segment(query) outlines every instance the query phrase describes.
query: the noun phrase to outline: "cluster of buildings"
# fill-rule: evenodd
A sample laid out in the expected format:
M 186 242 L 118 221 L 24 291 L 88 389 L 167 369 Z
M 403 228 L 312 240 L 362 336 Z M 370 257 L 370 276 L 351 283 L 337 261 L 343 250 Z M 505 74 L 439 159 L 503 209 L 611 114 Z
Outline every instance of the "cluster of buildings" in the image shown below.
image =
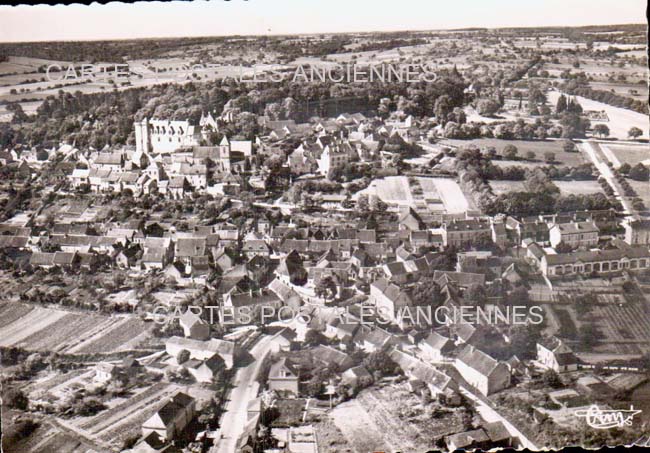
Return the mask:
M 203 146 L 196 144 L 171 151 L 152 145 L 144 149 L 128 149 L 94 152 L 88 155 L 78 154 L 77 159 L 88 168 L 75 168 L 67 178 L 74 189 L 87 188 L 93 192 L 106 192 L 121 193 L 128 190 L 136 197 L 153 193 L 157 193 L 172 199 L 180 199 L 195 192 L 215 194 L 236 193 L 245 188 L 243 179 L 239 176 L 251 162 L 247 159 L 252 158 L 252 141 L 230 141 L 224 136 L 218 146 Z

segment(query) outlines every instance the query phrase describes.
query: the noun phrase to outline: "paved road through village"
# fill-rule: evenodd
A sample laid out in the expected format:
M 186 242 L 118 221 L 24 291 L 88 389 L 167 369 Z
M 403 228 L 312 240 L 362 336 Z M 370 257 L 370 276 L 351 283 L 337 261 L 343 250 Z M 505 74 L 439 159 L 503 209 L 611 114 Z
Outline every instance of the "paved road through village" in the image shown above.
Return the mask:
M 256 379 L 262 365 L 264 356 L 270 351 L 272 344 L 272 336 L 263 336 L 249 352 L 253 356 L 254 361 L 245 367 L 239 369 L 236 374 L 234 381 L 234 386 L 230 394 L 225 413 L 222 419 L 221 431 L 222 437 L 218 442 L 216 446 L 211 449 L 211 453 L 234 453 L 236 450 L 236 444 L 237 440 L 244 430 L 245 425 L 247 421 L 247 408 L 249 401 L 257 397 L 258 390 L 259 386 Z

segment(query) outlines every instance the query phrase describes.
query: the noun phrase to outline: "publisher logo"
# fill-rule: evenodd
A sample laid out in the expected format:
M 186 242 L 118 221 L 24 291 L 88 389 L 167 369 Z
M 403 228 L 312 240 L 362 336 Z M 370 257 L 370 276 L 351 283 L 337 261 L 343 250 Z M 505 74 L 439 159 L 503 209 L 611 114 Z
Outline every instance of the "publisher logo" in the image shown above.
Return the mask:
M 574 415 L 581 418 L 585 418 L 587 425 L 596 429 L 608 429 L 618 427 L 631 426 L 633 421 L 634 416 L 642 412 L 641 410 L 635 410 L 631 405 L 629 410 L 601 410 L 597 405 L 593 405 L 587 409 L 578 410 L 574 412 Z

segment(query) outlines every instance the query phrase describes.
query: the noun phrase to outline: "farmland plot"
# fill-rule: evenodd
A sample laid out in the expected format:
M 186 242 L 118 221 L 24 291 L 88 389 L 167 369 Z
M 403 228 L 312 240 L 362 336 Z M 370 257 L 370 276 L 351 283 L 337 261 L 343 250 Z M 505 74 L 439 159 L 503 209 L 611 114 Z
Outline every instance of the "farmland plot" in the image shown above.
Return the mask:
M 154 414 L 167 399 L 181 389 L 179 385 L 164 383 L 157 383 L 116 406 L 93 417 L 81 421 L 78 427 L 84 430 L 97 439 L 112 443 L 119 443 L 127 438 L 140 433 L 142 423 Z
M 66 312 L 47 309 L 39 307 L 35 307 L 26 314 L 16 319 L 12 322 L 0 328 L 0 346 L 13 346 L 19 344 L 29 337 L 41 331 L 49 331 L 49 327 L 68 314 Z
M 77 313 L 16 303 L 0 305 L 0 346 L 20 346 L 30 350 L 45 350 L 75 353 L 107 353 L 135 348 L 148 334 L 145 323 L 138 318 L 128 317 L 112 317 L 93 314 Z
M 100 331 L 70 351 L 70 352 L 91 353 L 97 353 L 130 349 L 134 348 L 140 340 L 146 336 L 146 326 L 140 319 L 128 318 L 118 318 L 117 320 L 113 318 L 109 327 Z

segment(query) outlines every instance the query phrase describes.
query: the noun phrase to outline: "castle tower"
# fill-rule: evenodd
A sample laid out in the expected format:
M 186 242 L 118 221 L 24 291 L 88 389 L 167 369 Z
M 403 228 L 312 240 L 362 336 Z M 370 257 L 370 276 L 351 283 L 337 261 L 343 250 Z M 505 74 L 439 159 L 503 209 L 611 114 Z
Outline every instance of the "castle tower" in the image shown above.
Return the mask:
M 134 122 L 135 137 L 136 145 L 136 152 L 141 153 L 150 152 L 149 124 L 148 118 L 145 117 L 141 122 Z

